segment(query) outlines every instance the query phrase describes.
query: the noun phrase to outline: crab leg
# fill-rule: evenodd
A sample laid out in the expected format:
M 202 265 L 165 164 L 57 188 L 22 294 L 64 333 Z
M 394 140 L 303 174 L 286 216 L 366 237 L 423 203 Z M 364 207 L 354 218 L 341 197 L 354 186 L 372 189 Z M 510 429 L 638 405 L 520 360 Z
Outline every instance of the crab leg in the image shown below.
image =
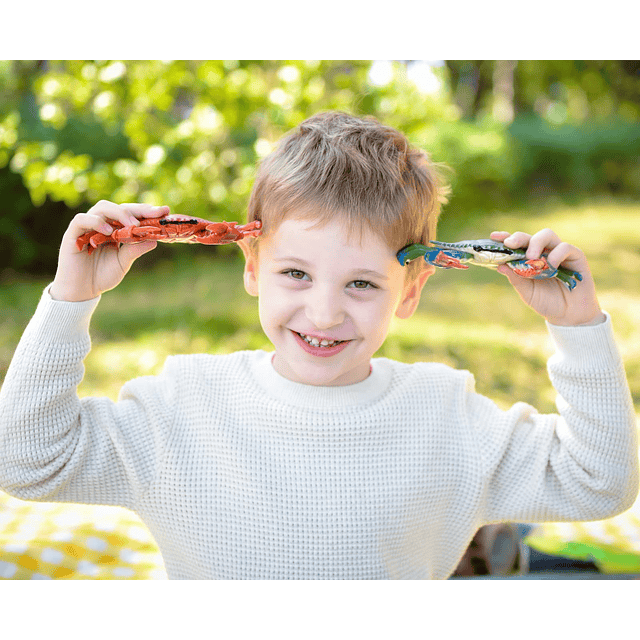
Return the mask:
M 88 244 L 87 249 L 90 255 L 99 245 L 109 243 L 118 244 L 111 235 L 105 235 L 99 232 L 92 234 L 90 232 L 78 238 L 76 244 L 81 250 L 84 244 Z
M 463 263 L 471 260 L 473 256 L 465 252 L 453 250 L 432 249 L 425 253 L 424 260 L 431 265 L 446 269 L 467 269 L 470 268 Z
M 556 276 L 559 280 L 563 281 L 568 287 L 570 291 L 576 286 L 578 281 L 582 281 L 583 278 L 580 272 L 569 270 L 563 267 L 559 267 L 558 272 Z
M 413 244 L 407 246 L 400 250 L 397 254 L 397 258 L 402 266 L 404 266 L 409 262 L 426 254 L 428 250 L 426 246 L 419 244 Z

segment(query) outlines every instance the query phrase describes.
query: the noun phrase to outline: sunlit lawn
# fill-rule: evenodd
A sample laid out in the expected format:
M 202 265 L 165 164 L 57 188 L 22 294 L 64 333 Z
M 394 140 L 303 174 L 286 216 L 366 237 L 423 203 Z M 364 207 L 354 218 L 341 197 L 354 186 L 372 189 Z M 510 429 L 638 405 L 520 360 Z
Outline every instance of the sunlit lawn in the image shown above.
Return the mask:
M 133 377 L 158 373 L 167 355 L 174 353 L 227 353 L 243 349 L 272 349 L 259 324 L 257 301 L 243 292 L 241 252 L 231 247 L 162 246 L 162 260 L 151 269 L 138 262 L 119 288 L 105 294 L 92 319 L 93 349 L 85 361 L 86 375 L 80 389 L 81 396 L 101 394 L 115 399 L 122 384 Z M 378 355 L 409 362 L 438 361 L 474 372 L 478 390 L 505 406 L 522 399 L 545 412 L 554 411 L 554 395 L 546 376 L 546 361 L 550 353 L 544 322 L 522 304 L 504 277 L 489 270 L 474 268 L 464 272 L 438 270 L 426 287 L 417 313 L 410 320 L 394 321 L 390 334 Z M 487 237 L 491 230 L 523 230 L 531 233 L 546 226 L 555 229 L 561 237 L 585 250 L 595 276 L 602 306 L 611 313 L 631 385 L 637 413 L 640 409 L 640 210 L 636 204 L 597 201 L 575 205 L 553 204 L 519 211 L 487 213 L 462 227 L 445 215 L 440 228 L 440 239 L 451 240 Z M 0 376 L 2 380 L 15 346 L 48 280 L 25 279 L 3 285 L 0 295 Z

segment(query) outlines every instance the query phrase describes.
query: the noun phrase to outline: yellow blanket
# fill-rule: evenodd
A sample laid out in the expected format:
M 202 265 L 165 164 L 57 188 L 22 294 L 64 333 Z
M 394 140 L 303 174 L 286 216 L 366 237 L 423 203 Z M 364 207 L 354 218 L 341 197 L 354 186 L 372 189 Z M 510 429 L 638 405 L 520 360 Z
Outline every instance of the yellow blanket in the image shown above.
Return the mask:
M 25 502 L 0 492 L 0 579 L 167 579 L 160 553 L 148 530 L 135 514 L 127 510 L 114 507 Z

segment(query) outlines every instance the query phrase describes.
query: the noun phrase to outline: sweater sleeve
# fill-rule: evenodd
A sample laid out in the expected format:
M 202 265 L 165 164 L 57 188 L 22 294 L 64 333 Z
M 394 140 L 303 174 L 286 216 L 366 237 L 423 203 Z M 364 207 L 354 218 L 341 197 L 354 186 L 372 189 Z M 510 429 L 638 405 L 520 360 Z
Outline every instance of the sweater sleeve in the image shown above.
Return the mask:
M 90 349 L 89 320 L 100 298 L 78 303 L 54 301 L 46 289 L 36 311 L 20 340 L 0 392 L 0 488 L 14 497 L 26 500 L 116 505 L 133 509 L 156 475 L 163 456 L 172 421 L 173 394 L 168 365 L 161 376 L 139 378 L 128 383 L 121 390 L 118 402 L 96 397 L 78 399 L 77 387 L 84 375 L 83 361 Z
M 622 362 L 614 340 L 609 316 L 603 324 L 589 327 L 561 327 L 547 325 L 557 350 L 548 363 L 549 376 L 556 391 L 558 414 L 542 415 L 524 403 L 517 403 L 507 411 L 501 411 L 494 403 L 473 391 L 473 379 L 469 377 L 466 407 L 467 420 L 475 432 L 482 457 L 484 485 L 483 523 L 507 521 L 526 522 L 599 520 L 611 517 L 631 507 L 638 493 L 638 447 L 635 414 Z

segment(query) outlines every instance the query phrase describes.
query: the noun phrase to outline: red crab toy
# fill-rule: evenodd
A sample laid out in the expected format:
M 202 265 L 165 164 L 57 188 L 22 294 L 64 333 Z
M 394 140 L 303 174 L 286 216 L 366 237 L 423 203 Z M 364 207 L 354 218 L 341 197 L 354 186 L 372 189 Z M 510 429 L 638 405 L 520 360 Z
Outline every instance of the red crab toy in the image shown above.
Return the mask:
M 125 226 L 117 221 L 108 220 L 114 230 L 109 236 L 95 231 L 88 232 L 77 238 L 76 245 L 81 252 L 86 245 L 89 255 L 101 244 L 130 244 L 153 240 L 164 242 L 186 242 L 216 245 L 231 243 L 246 237 L 255 237 L 261 234 L 261 221 L 256 221 L 240 226 L 235 222 L 215 222 L 193 217 L 171 214 L 155 218 L 140 218 L 140 226 Z

